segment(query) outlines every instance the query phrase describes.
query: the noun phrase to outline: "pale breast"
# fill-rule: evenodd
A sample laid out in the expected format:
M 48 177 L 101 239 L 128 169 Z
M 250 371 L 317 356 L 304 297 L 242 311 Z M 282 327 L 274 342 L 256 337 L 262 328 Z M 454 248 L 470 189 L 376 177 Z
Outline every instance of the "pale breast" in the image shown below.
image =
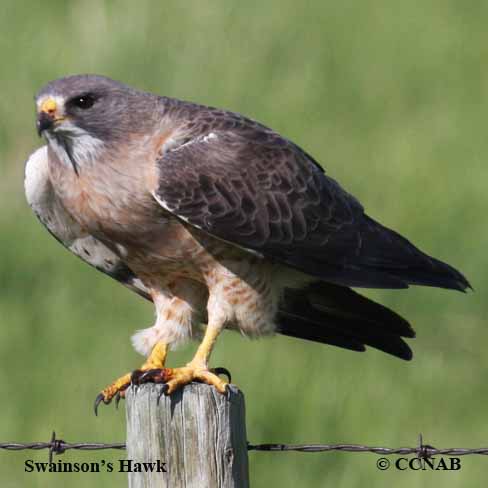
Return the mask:
M 93 234 L 121 235 L 133 235 L 147 232 L 154 224 L 161 214 L 161 210 L 154 201 L 147 188 L 147 179 L 151 177 L 148 170 L 149 164 L 142 159 L 133 161 L 122 159 L 115 161 L 109 158 L 85 165 L 79 168 L 78 174 L 71 168 L 57 158 L 53 151 L 49 151 L 49 167 L 50 177 L 57 194 L 67 209 L 80 224 L 89 232 Z

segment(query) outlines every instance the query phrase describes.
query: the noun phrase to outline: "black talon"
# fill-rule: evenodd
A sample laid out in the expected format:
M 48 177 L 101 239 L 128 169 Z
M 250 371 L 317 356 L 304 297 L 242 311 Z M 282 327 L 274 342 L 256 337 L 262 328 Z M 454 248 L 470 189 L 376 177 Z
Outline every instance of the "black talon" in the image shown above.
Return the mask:
M 110 404 L 111 400 L 106 401 L 102 392 L 96 397 L 94 404 L 94 412 L 97 417 L 98 413 L 98 407 L 102 400 L 105 405 Z
M 223 375 L 227 376 L 229 384 L 231 381 L 231 375 L 229 371 L 225 368 L 221 367 L 218 367 L 213 370 L 216 375 Z
M 159 406 L 161 397 L 164 395 L 162 394 L 166 394 L 169 388 L 168 384 L 163 384 L 159 394 L 158 393 L 157 402 L 157 406 Z
M 115 397 L 115 407 L 117 411 L 118 409 L 119 404 L 121 397 L 121 396 L 120 392 L 117 392 L 116 396 Z
M 145 371 L 139 378 L 139 382 L 144 382 L 144 380 L 149 379 L 149 380 L 152 378 L 148 378 L 151 376 L 162 371 L 159 369 L 152 369 Z
M 143 375 L 143 372 L 140 370 L 134 370 L 131 374 L 131 384 L 137 386 L 138 386 L 142 375 Z

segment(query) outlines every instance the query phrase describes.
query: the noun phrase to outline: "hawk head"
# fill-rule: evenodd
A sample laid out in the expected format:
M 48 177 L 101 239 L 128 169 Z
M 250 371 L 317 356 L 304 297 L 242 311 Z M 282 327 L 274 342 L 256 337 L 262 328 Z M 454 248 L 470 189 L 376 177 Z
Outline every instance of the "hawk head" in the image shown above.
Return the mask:
M 132 135 L 143 131 L 155 105 L 154 96 L 137 91 L 123 84 L 102 76 L 94 75 L 75 75 L 50 82 L 40 90 L 35 99 L 37 111 L 37 128 L 39 135 L 43 135 L 52 149 L 62 161 L 71 164 L 77 173 L 82 165 L 88 161 L 96 161 L 102 150 L 126 140 Z

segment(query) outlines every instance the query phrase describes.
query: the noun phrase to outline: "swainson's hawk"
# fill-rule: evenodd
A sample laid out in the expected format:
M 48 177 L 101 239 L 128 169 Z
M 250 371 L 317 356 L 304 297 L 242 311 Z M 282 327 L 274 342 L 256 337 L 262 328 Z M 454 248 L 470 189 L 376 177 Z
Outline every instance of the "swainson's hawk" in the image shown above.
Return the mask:
M 224 393 L 227 384 L 208 365 L 209 355 L 223 327 L 239 330 L 245 336 L 259 336 L 276 332 L 359 351 L 368 345 L 407 360 L 413 355 L 402 338 L 415 336 L 408 322 L 392 311 L 354 292 L 349 287 L 406 288 L 411 284 L 465 290 L 470 284 L 458 270 L 420 251 L 406 239 L 367 216 L 361 204 L 328 175 L 310 155 L 274 131 L 240 114 L 146 93 L 101 76 L 81 75 L 54 80 L 37 94 L 37 129 L 48 143 L 32 154 L 27 162 L 25 184 L 27 200 L 42 223 L 65 246 L 88 263 L 155 303 L 157 318 L 154 326 L 137 332 L 131 339 L 136 350 L 148 358 L 139 371 L 139 381 L 151 380 L 164 383 L 166 394 L 193 380 L 207 382 Z M 164 368 L 168 347 L 204 334 L 193 360 L 182 368 Z M 104 389 L 95 401 L 108 403 L 128 387 L 132 374 L 126 374 Z

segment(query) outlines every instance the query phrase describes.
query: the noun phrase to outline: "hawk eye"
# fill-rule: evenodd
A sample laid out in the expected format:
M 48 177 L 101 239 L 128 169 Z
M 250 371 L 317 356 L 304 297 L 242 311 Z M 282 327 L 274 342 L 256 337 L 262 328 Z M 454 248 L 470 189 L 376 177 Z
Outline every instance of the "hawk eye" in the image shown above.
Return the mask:
M 91 95 L 87 94 L 85 95 L 75 97 L 71 100 L 71 104 L 78 108 L 83 109 L 88 109 L 92 107 L 95 102 L 95 98 Z

